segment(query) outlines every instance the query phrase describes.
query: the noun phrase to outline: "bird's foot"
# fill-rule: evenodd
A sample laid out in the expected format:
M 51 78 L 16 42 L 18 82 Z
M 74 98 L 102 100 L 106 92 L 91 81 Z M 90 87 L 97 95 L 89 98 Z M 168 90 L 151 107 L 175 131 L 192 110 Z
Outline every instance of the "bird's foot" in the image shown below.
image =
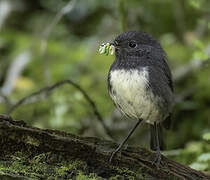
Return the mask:
M 152 163 L 153 164 L 155 164 L 158 168 L 161 162 L 161 154 L 160 150 L 157 150 L 156 153 L 155 157 Z
M 119 153 L 119 154 L 121 158 L 122 152 L 122 146 L 120 146 L 114 151 L 113 151 L 110 157 L 109 161 L 111 164 L 112 160 L 117 153 Z M 123 149 L 127 149 L 128 145 L 127 143 Z
M 117 150 L 113 151 L 109 159 L 110 164 L 111 163 L 114 156 L 116 155 L 117 151 L 115 151 Z

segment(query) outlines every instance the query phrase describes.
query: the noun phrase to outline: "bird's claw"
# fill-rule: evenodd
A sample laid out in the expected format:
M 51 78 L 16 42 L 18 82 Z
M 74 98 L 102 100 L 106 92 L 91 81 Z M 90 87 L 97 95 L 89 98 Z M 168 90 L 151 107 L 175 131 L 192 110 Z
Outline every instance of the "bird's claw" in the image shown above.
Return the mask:
M 111 162 L 113 158 L 116 154 L 117 153 L 118 153 L 119 151 L 120 155 L 121 158 L 122 150 L 121 148 L 123 147 L 119 147 L 114 151 L 113 151 L 110 157 L 109 161 L 111 164 Z M 126 144 L 125 149 L 127 149 L 128 145 L 129 144 Z
M 109 160 L 110 164 L 111 163 L 113 158 L 117 152 L 115 150 L 114 153 L 113 151 L 110 157 Z
M 161 154 L 160 150 L 157 150 L 155 157 L 152 163 L 154 165 L 155 164 L 158 168 L 161 162 Z

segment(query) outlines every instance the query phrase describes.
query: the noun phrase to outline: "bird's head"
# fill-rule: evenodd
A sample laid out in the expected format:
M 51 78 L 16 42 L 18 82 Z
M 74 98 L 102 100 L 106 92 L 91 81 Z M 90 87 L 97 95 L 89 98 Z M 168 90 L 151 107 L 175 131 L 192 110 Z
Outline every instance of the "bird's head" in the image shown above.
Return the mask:
M 131 56 L 136 55 L 146 49 L 150 49 L 151 47 L 161 49 L 161 47 L 160 45 L 153 37 L 146 33 L 138 31 L 130 31 L 123 33 L 116 37 L 114 41 L 111 43 L 109 43 L 115 47 L 115 52 L 116 56 L 122 55 L 126 55 Z

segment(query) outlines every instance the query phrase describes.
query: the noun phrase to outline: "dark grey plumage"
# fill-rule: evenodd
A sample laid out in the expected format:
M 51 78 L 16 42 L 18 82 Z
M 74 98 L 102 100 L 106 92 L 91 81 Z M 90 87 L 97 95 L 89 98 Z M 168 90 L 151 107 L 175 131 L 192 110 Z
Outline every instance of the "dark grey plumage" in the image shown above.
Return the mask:
M 115 60 L 110 68 L 108 78 L 108 87 L 109 93 L 116 106 L 125 114 L 133 118 L 136 118 L 151 124 L 151 148 L 154 150 L 158 143 L 163 146 L 161 135 L 162 132 L 161 125 L 167 118 L 166 125 L 170 120 L 170 116 L 173 105 L 173 86 L 170 69 L 167 63 L 167 58 L 165 53 L 160 44 L 150 35 L 146 33 L 138 31 L 130 31 L 121 34 L 114 40 L 113 44 L 115 47 Z M 159 141 L 154 137 L 154 126 L 159 133 Z

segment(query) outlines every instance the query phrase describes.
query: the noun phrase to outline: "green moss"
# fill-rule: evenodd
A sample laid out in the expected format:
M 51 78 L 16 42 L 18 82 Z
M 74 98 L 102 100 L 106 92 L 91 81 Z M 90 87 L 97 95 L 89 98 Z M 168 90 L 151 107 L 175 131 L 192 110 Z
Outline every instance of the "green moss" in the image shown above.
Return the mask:
M 85 162 L 77 160 L 73 161 L 66 161 L 62 163 L 54 163 L 56 164 L 46 163 L 48 162 L 50 157 L 51 157 L 51 153 L 45 153 L 39 154 L 35 156 L 31 159 L 25 154 L 21 152 L 16 152 L 14 155 L 10 156 L 11 160 L 7 161 L 0 161 L 0 173 L 1 175 L 8 174 L 13 174 L 18 176 L 20 175 L 24 177 L 37 178 L 49 178 L 47 179 L 59 178 L 70 179 L 74 177 L 75 178 L 79 180 L 85 179 L 96 180 L 100 178 L 95 174 L 89 173 L 87 165 Z
M 40 141 L 37 139 L 33 137 L 29 136 L 27 136 L 25 140 L 26 143 L 31 145 L 39 147 L 38 146 L 40 145 Z
M 62 163 L 52 163 L 55 162 L 50 159 L 55 156 L 49 152 L 45 153 L 39 154 L 31 158 L 31 155 L 27 155 L 21 152 L 17 152 L 11 156 L 10 155 L 11 160 L 7 161 L 0 161 L 0 174 L 14 174 L 14 175 L 38 179 L 40 178 L 49 179 L 56 179 L 54 178 L 63 179 L 71 179 L 73 178 L 77 180 L 103 180 L 107 178 L 103 178 L 94 173 L 92 169 L 87 166 L 86 162 L 79 160 L 69 161 L 71 160 L 62 161 Z M 129 168 L 122 168 L 111 166 L 110 168 L 114 172 L 112 177 L 109 178 L 111 180 L 116 180 L 125 178 L 129 180 L 136 179 L 144 179 L 141 168 L 137 172 L 127 169 Z M 116 177 L 115 174 L 119 174 Z
M 78 174 L 82 172 L 86 172 L 87 171 L 87 167 L 86 163 L 82 162 L 83 161 L 75 160 L 77 161 L 72 161 L 59 164 L 58 165 L 55 169 L 56 173 L 60 177 L 64 178 L 68 176 L 70 175 L 68 174 L 74 174 L 74 175 Z
M 88 175 L 85 175 L 81 172 L 79 172 L 78 177 L 77 175 L 76 180 L 101 180 L 104 178 L 101 178 L 92 173 Z
M 57 167 L 56 170 L 56 174 L 58 174 L 58 176 L 63 177 L 68 173 L 69 169 L 69 168 L 65 166 L 60 166 L 62 167 Z
M 0 161 L 0 170 L 1 174 L 7 173 L 12 174 L 21 175 L 23 176 L 36 178 L 45 177 L 52 175 L 54 173 L 53 169 L 54 168 L 49 165 L 47 165 L 47 164 L 37 160 L 39 156 L 35 156 L 33 159 L 29 159 L 26 155 L 20 152 L 18 152 L 11 156 L 12 159 L 9 161 Z M 43 153 L 41 156 L 44 156 Z
M 122 178 L 126 177 L 126 179 L 131 179 L 135 178 L 140 179 L 144 179 L 143 172 L 142 174 L 142 169 L 140 169 L 136 172 L 137 171 L 128 170 L 130 169 L 126 168 L 113 167 L 117 172 L 117 174 L 120 174 L 114 177 L 109 178 L 112 180 L 118 179 L 124 177 Z
M 37 163 L 42 162 L 46 162 L 47 161 L 47 157 L 50 156 L 51 153 L 49 152 L 45 153 L 42 153 L 36 156 L 34 156 L 34 159 L 33 157 L 32 162 Z

